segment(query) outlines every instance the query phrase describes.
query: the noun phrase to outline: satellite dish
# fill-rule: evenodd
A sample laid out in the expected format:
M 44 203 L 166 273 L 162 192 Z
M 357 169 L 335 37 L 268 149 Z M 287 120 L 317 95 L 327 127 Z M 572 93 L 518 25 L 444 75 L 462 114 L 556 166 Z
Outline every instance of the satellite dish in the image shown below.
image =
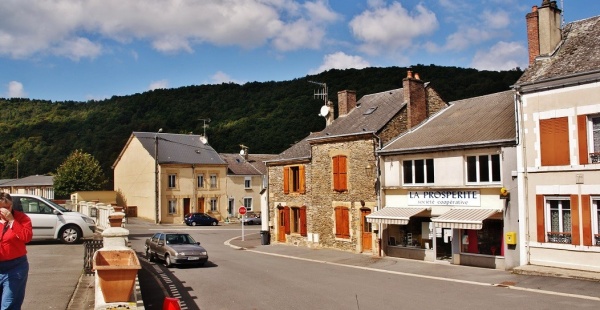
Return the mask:
M 207 140 L 206 137 L 202 136 L 200 136 L 199 140 L 200 138 L 200 140 L 203 144 L 207 144 Z
M 323 117 L 326 117 L 329 113 L 329 107 L 327 105 L 323 105 L 320 109 L 320 113 L 319 115 Z
M 245 155 L 245 150 L 243 149 L 241 150 L 240 151 L 240 155 L 243 156 Z

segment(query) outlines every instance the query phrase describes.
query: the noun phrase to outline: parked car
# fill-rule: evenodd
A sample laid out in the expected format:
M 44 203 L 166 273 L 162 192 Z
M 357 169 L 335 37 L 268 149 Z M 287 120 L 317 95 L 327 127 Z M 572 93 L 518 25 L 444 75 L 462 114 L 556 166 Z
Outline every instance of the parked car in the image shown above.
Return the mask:
M 92 238 L 96 228 L 96 224 L 94 219 L 84 214 L 67 209 L 45 198 L 39 196 L 24 194 L 11 194 L 14 209 L 25 212 L 31 220 L 33 231 L 33 240 L 56 239 L 66 244 L 73 244 L 77 243 L 83 238 Z
M 156 233 L 145 241 L 145 254 L 147 259 L 152 262 L 158 259 L 163 260 L 166 267 L 170 267 L 174 265 L 188 265 L 192 264 L 202 266 L 207 262 L 208 258 L 207 251 L 187 233 L 171 233 L 160 232 Z
M 207 225 L 215 226 L 218 225 L 219 221 L 215 218 L 205 213 L 201 213 L 197 212 L 198 213 L 190 213 L 185 215 L 184 217 L 184 221 L 188 226 Z
M 258 214 L 253 212 L 249 212 L 244 216 L 242 217 L 241 221 L 243 225 L 259 225 L 262 223 L 261 219 L 260 214 Z

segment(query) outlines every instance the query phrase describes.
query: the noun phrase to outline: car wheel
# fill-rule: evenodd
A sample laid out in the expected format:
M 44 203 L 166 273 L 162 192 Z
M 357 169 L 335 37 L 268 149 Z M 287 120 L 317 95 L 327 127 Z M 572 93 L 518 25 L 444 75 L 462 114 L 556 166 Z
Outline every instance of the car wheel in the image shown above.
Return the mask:
M 165 267 L 169 268 L 170 267 L 172 266 L 172 262 L 170 257 L 171 256 L 167 254 L 166 256 L 165 254 Z
M 62 243 L 67 244 L 74 244 L 79 242 L 82 236 L 82 234 L 79 228 L 75 226 L 64 226 L 59 233 L 59 238 Z
M 218 222 L 216 221 L 214 221 L 210 224 L 213 226 L 217 226 L 218 224 Z
M 197 223 L 194 221 L 192 221 L 191 224 L 191 226 L 197 226 Z

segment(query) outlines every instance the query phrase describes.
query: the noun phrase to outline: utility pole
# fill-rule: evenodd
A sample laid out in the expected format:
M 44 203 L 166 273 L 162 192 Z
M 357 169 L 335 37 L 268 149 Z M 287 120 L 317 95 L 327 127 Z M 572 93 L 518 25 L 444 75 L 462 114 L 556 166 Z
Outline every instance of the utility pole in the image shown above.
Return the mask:
M 155 183 L 155 223 L 158 224 L 160 223 L 159 216 L 159 177 L 158 144 L 158 134 L 162 132 L 162 128 L 160 128 L 156 134 L 155 132 L 155 146 L 154 144 L 155 150 Z

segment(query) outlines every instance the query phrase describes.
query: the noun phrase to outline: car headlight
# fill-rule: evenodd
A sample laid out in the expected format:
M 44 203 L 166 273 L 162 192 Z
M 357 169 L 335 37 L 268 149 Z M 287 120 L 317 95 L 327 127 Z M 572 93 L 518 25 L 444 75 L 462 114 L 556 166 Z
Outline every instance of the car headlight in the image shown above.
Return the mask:
M 201 252 L 201 255 L 207 255 L 207 253 L 208 252 L 205 251 Z
M 91 218 L 83 216 L 82 215 L 82 219 L 88 224 L 95 224 L 95 221 Z

